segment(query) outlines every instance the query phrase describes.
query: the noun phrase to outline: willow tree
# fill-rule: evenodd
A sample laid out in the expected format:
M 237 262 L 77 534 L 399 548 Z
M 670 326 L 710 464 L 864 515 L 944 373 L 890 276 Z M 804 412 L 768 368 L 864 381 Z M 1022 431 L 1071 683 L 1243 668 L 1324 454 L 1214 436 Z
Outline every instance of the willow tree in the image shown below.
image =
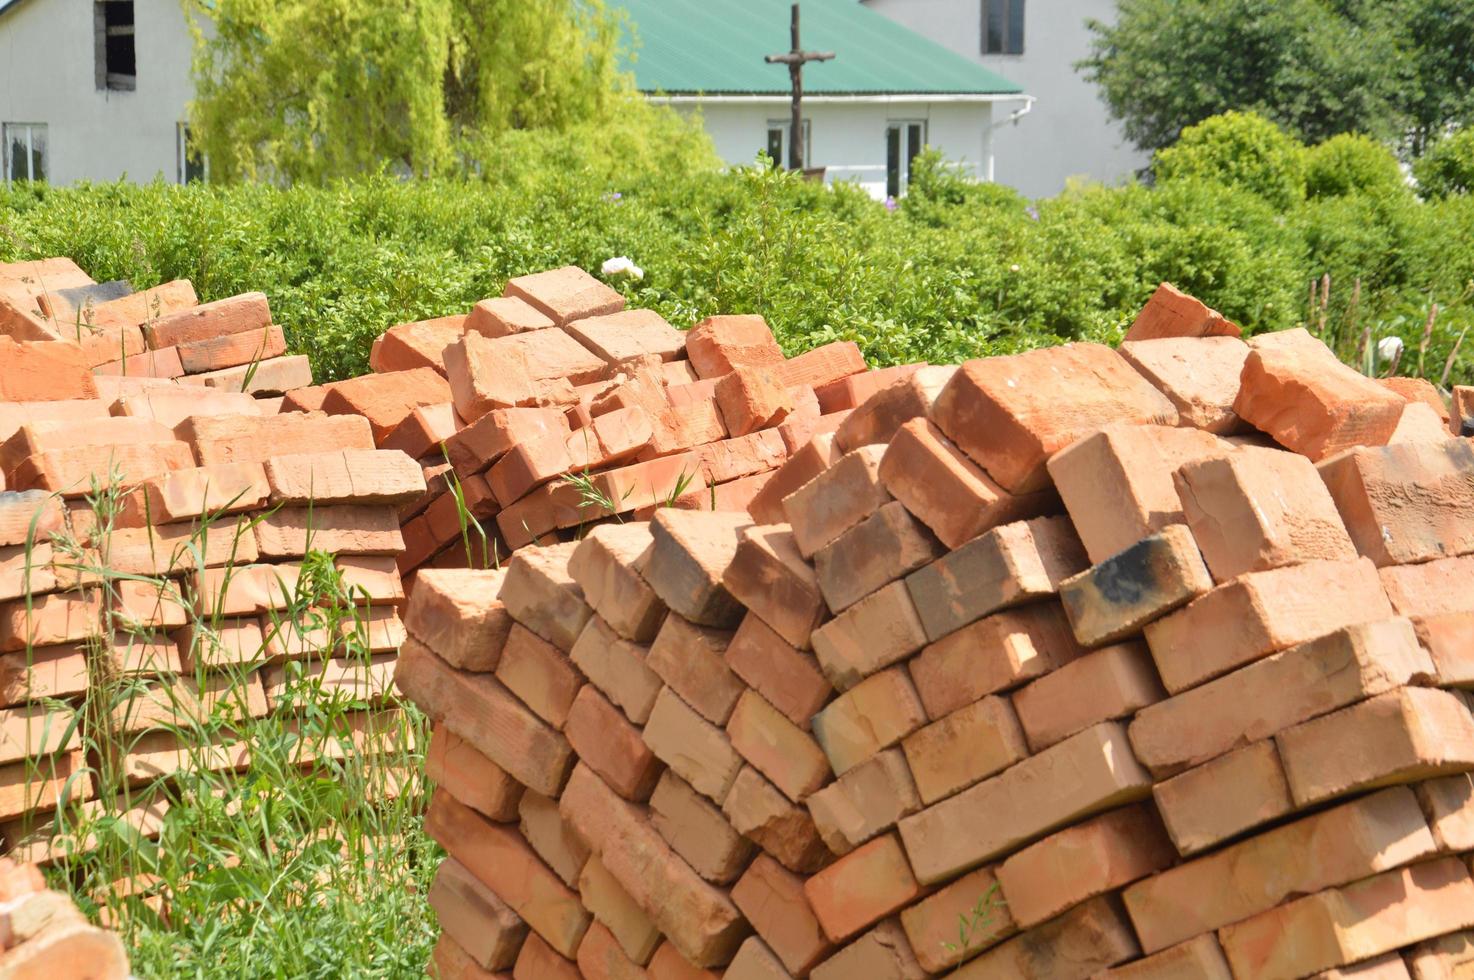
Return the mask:
M 597 0 L 184 0 L 193 28 L 196 97 L 189 110 L 193 147 L 208 157 L 212 179 L 314 182 L 384 168 L 419 175 L 446 173 L 466 164 L 464 150 L 475 138 L 515 128 L 560 127 L 599 117 L 626 91 L 617 67 L 619 21 Z

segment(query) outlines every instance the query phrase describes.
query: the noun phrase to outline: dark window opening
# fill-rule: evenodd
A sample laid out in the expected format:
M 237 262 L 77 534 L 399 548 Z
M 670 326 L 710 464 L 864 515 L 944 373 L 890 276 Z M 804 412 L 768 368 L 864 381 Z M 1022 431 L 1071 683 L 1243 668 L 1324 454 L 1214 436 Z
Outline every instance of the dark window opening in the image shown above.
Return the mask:
M 133 0 L 98 0 L 94 4 L 94 20 L 97 88 L 101 90 L 130 91 L 136 89 L 137 65 L 135 38 L 135 14 Z
M 926 127 L 923 121 L 900 121 L 888 123 L 886 138 L 886 193 L 888 198 L 899 198 L 907 190 L 914 160 L 924 148 L 926 139 Z
M 1021 55 L 1024 50 L 1024 16 L 1025 0 L 983 0 L 983 54 Z
M 791 121 L 770 121 L 767 125 L 767 140 L 766 151 L 775 166 L 781 169 L 787 167 L 788 163 L 787 151 Z M 802 122 L 803 148 L 803 167 L 810 167 L 812 157 L 811 121 L 805 118 Z
M 204 156 L 193 143 L 190 136 L 190 129 L 187 123 L 179 123 L 177 127 L 177 144 L 176 149 L 177 159 L 178 179 L 181 184 L 204 182 L 207 178 L 207 170 Z
M 3 164 L 5 182 L 47 180 L 47 128 L 45 124 L 20 123 L 5 123 L 0 128 L 0 159 Z

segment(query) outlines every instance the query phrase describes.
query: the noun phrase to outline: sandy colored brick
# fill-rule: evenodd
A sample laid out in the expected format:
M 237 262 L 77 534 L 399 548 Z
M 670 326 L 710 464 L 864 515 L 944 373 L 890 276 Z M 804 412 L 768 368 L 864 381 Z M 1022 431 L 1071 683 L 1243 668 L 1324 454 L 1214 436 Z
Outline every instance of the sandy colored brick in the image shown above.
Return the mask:
M 726 568 L 722 583 L 732 598 L 765 621 L 791 645 L 803 649 L 809 648 L 812 632 L 825 619 L 826 611 L 815 572 L 799 552 L 794 536 L 787 525 L 757 525 L 740 529 L 738 544 L 732 559 Z
M 442 791 L 434 795 L 426 819 L 426 832 L 493 892 L 561 955 L 573 956 L 592 919 L 582 906 L 576 893 L 567 888 L 541 861 L 516 831 L 490 822 Z
M 618 312 L 625 307 L 625 300 L 618 292 L 578 267 L 568 266 L 509 279 L 504 296 L 521 299 L 560 325 L 576 320 Z
M 907 736 L 901 741 L 907 763 L 922 803 L 929 805 L 999 772 L 1028 756 L 1028 747 L 1017 717 L 1008 699 L 990 696 L 945 716 Z
M 1124 912 L 1114 896 L 1100 896 L 1080 905 L 1061 916 L 1012 938 L 965 964 L 954 975 L 959 978 L 1012 977 L 1022 980 L 1081 980 L 1098 975 L 1107 968 L 1137 958 L 1140 950 Z
M 922 889 L 913 875 L 899 840 L 893 835 L 886 835 L 861 846 L 805 882 L 804 891 L 825 934 L 832 941 L 841 942 L 900 909 L 919 896 Z
M 1401 419 L 1403 399 L 1352 369 L 1316 353 L 1286 348 L 1253 350 L 1245 362 L 1234 410 L 1242 419 L 1273 437 L 1280 444 L 1317 462 L 1342 450 L 1358 445 L 1385 446 Z
M 661 678 L 646 664 L 649 649 L 620 637 L 597 616 L 591 616 L 573 646 L 568 658 L 586 677 L 637 725 L 644 724 L 648 718 L 656 696 L 662 688 Z
M 523 787 L 511 776 L 471 745 L 440 723 L 434 726 L 426 758 L 425 771 L 426 777 L 465 804 L 493 821 L 507 823 L 515 820 Z
M 481 968 L 490 971 L 511 969 L 529 928 L 496 894 L 453 857 L 447 857 L 440 864 L 428 895 L 428 901 L 442 930 Z
M 842 694 L 812 718 L 813 733 L 823 749 L 835 774 L 840 776 L 882 750 L 896 744 L 903 738 L 926 723 L 926 716 L 913 687 L 903 668 L 895 667 L 872 675 Z
M 582 980 L 582 976 L 575 963 L 559 954 L 534 932 L 528 936 L 519 953 L 512 975 L 515 980 Z
M 1106 894 L 1170 866 L 1178 856 L 1151 802 L 1114 810 L 1058 832 L 1009 857 L 998 869 L 997 877 L 1011 916 L 1022 928 L 1032 928 L 1097 895 Z
M 1151 790 L 1169 833 L 1182 856 L 1197 854 L 1245 831 L 1284 816 L 1295 808 L 1280 757 L 1271 740 L 1263 740 L 1233 751 L 1154 786 Z
M 262 558 L 301 558 L 310 550 L 342 555 L 393 555 L 403 550 L 404 542 L 394 509 L 384 506 L 332 505 L 331 506 L 285 508 L 268 512 L 254 526 L 256 546 Z
M 568 572 L 568 560 L 577 543 L 570 542 L 553 546 L 518 550 L 509 564 L 500 597 L 507 611 L 517 621 L 564 651 L 570 651 L 592 615 L 579 587 Z
M 1474 969 L 1474 930 L 1465 930 L 1420 943 L 1407 952 L 1407 968 L 1413 980 L 1458 980 Z
M 880 480 L 885 489 L 950 549 L 957 548 L 991 528 L 1041 515 L 1058 506 L 1055 494 L 1049 491 L 1018 495 L 1007 493 L 924 417 L 916 417 L 900 425 L 887 447 L 879 468 Z
M 810 795 L 806 802 L 820 837 L 833 854 L 842 855 L 894 826 L 898 820 L 921 809 L 921 801 L 901 750 L 893 748 L 881 752 L 850 770 L 843 776 Z
M 646 553 L 653 540 L 647 524 L 606 524 L 591 529 L 570 556 L 568 566 L 569 573 L 583 590 L 585 600 L 620 636 L 638 643 L 651 643 L 655 638 L 666 615 L 666 607 L 643 577 Z
M 1050 458 L 1047 468 L 1092 563 L 1102 562 L 1155 532 L 1186 521 L 1172 475 L 1184 464 L 1233 451 L 1231 445 L 1205 432 L 1192 429 L 1116 423 L 1080 439 Z
M 1166 689 L 1175 694 L 1286 648 L 1347 626 L 1389 618 L 1393 613 L 1371 562 L 1364 558 L 1351 562 L 1316 561 L 1245 575 L 1218 587 L 1145 628 L 1146 638 Z
M 661 762 L 643 740 L 641 731 L 591 685 L 584 685 L 574 700 L 564 727 L 564 733 L 578 758 L 595 772 L 615 792 L 627 799 L 642 801 L 649 798 L 662 774 Z
M 723 801 L 741 766 L 741 758 L 732 747 L 724 731 L 704 719 L 668 688 L 660 691 L 644 730 L 644 740 L 654 754 L 696 790 L 716 802 Z
M 645 666 L 707 720 L 717 725 L 725 725 L 745 687 L 732 672 L 723 658 L 732 634 L 723 631 L 695 625 L 676 615 L 667 617 L 649 650 Z
M 791 976 L 774 953 L 762 940 L 755 936 L 750 936 L 741 946 L 723 974 L 729 980 L 791 980 Z
M 1130 726 L 1133 748 L 1144 766 L 1160 776 L 1182 771 L 1331 711 L 1410 683 L 1431 679 L 1435 671 L 1406 620 L 1394 619 L 1344 628 L 1296 646 L 1142 710 Z
M 762 316 L 753 315 L 722 315 L 709 317 L 693 326 L 686 334 L 686 350 L 695 371 L 703 379 L 718 378 L 744 366 L 770 367 L 783 362 L 783 354 Z
M 445 726 L 526 786 L 550 796 L 557 795 L 575 759 L 567 739 L 528 710 L 496 680 L 487 674 L 473 674 L 455 670 L 419 644 L 407 644 L 398 657 L 395 673 L 396 686 L 434 720 L 444 722 Z
M 332 416 L 318 412 L 293 412 L 270 417 L 232 416 L 190 416 L 174 428 L 176 437 L 188 443 L 202 466 L 224 463 L 262 462 L 274 456 L 293 454 L 376 448 L 368 421 L 358 416 Z
M 1098 975 L 1101 980 L 1232 980 L 1232 974 L 1216 937 L 1210 933 Z
M 1114 350 L 1095 344 L 1074 344 L 964 363 L 938 397 L 932 411 L 932 421 L 1003 488 L 1011 493 L 1028 493 L 1046 488 L 1051 480 L 1045 466 L 1050 456 L 1096 428 L 1113 422 L 1176 425 L 1178 413 L 1169 400 L 1134 371 Z
M 1238 337 L 1241 332 L 1239 327 L 1195 298 L 1167 282 L 1162 282 L 1139 313 L 1126 334 L 1126 342 L 1176 337 L 1212 337 L 1217 336 Z
M 814 555 L 818 583 L 831 610 L 841 612 L 890 583 L 942 556 L 946 551 L 924 524 L 913 518 L 902 503 L 892 500 Z
M 781 963 L 787 974 L 803 976 L 832 951 L 832 945 L 825 935 L 806 894 L 802 877 L 784 868 L 768 855 L 759 855 L 732 889 L 732 899 L 769 950 Z
M 1001 894 L 993 868 L 980 868 L 957 879 L 901 912 L 900 921 L 920 966 L 933 973 L 943 973 L 1017 933 L 1018 929 Z M 968 923 L 966 944 L 959 943 L 959 932 L 963 920 Z
M 1123 640 L 1136 635 L 1146 625 L 1212 589 L 1214 583 L 1193 536 L 1184 525 L 1172 525 L 1059 584 L 1060 599 L 1079 642 L 1086 647 Z
M 671 610 L 700 625 L 722 628 L 734 628 L 740 620 L 743 609 L 723 585 L 723 578 L 737 551 L 741 530 L 751 524 L 746 514 L 703 513 L 665 509 L 659 512 L 650 525 L 653 541 L 645 571 L 646 580 Z
M 1474 769 L 1474 718 L 1465 702 L 1452 693 L 1426 688 L 1400 688 L 1279 733 L 1275 737 L 1296 806 L 1308 806 L 1357 790 Z
M 1474 775 L 1463 773 L 1422 782 L 1414 787 L 1439 849 L 1446 852 L 1458 852 L 1474 850 Z
M 783 499 L 783 509 L 800 551 L 805 558 L 810 558 L 820 549 L 863 520 L 892 498 L 879 479 L 879 466 L 886 450 L 881 446 L 867 446 L 846 455 Z
M 661 775 L 650 801 L 650 821 L 667 844 L 706 880 L 722 885 L 730 884 L 742 874 L 754 854 L 754 845 L 734 829 L 720 808 L 694 790 L 668 768 Z
M 1277 980 L 1302 977 L 1314 972 L 1364 960 L 1408 944 L 1474 925 L 1474 883 L 1466 866 L 1447 858 L 1383 873 L 1356 883 L 1307 896 L 1220 931 L 1220 940 L 1235 975 Z
M 1213 433 L 1230 434 L 1244 427 L 1232 407 L 1239 388 L 1239 377 L 1251 348 L 1237 337 L 1215 336 L 1211 337 L 1172 337 L 1124 342 L 1118 352 L 1145 378 L 1167 396 L 1179 413 L 1180 424 Z
M 311 364 L 307 355 L 288 355 L 263 360 L 244 365 L 184 376 L 178 382 L 228 392 L 242 392 L 260 396 L 281 395 L 312 384 Z
M 549 868 L 570 888 L 576 888 L 582 870 L 590 855 L 589 847 L 566 822 L 559 811 L 557 801 L 534 791 L 523 792 L 518 808 L 518 829 L 521 835 Z
M 1216 581 L 1226 581 L 1243 574 L 1314 560 L 1348 561 L 1357 555 L 1334 501 L 1308 460 L 1296 454 L 1272 449 L 1245 447 L 1231 454 L 1189 462 L 1174 477 L 1187 522 Z
M 560 807 L 598 854 L 606 868 L 689 963 L 702 968 L 727 963 L 747 933 L 744 920 L 726 892 L 704 881 L 662 841 L 639 809 L 615 796 L 589 769 L 577 767 L 560 801 Z
M 417 574 L 414 595 L 405 616 L 405 628 L 451 665 L 464 670 L 488 672 L 496 669 L 514 622 L 499 598 L 506 572 L 499 570 L 442 570 L 428 569 Z
M 793 802 L 800 802 L 827 782 L 831 776 L 828 760 L 817 742 L 805 731 L 794 724 L 756 692 L 749 690 L 741 695 L 726 725 L 726 731 L 733 747 L 745 760 L 770 780 Z
M 929 641 L 934 642 L 986 616 L 1012 606 L 1049 597 L 1057 592 L 1061 582 L 1089 567 L 1084 551 L 1067 518 L 1047 517 L 997 527 L 904 579 Z
M 756 521 L 763 524 L 783 524 L 787 519 L 783 504 L 783 499 L 833 465 L 843 455 L 835 444 L 833 432 L 813 435 L 801 446 L 792 450 L 788 459 L 753 498 L 748 509 Z
M 1132 641 L 1088 652 L 1027 685 L 1013 695 L 1012 701 L 1031 751 L 1038 752 L 1101 721 L 1128 718 L 1166 696 L 1144 643 Z
M 900 835 L 918 878 L 925 884 L 940 882 L 1002 855 L 1035 838 L 1097 812 L 1140 800 L 1151 792 L 1151 777 L 1132 757 L 1123 725 L 1113 722 L 1099 724 L 1017 764 L 1008 770 L 900 821 Z M 980 826 L 976 814 L 990 813 L 994 817 Z
M 1441 559 L 1414 565 L 1384 567 L 1379 570 L 1381 582 L 1388 598 L 1398 615 L 1413 617 L 1415 621 L 1464 613 L 1474 613 L 1474 596 L 1461 584 L 1474 569 L 1474 555 L 1456 558 Z
M 833 694 L 833 688 L 823 675 L 816 659 L 810 654 L 792 647 L 758 616 L 748 613 L 730 639 L 725 652 L 726 664 L 738 678 L 761 694 L 796 725 L 807 728 L 813 715 L 820 710 Z
M 865 445 L 890 443 L 904 424 L 911 420 L 927 418 L 936 399 L 958 368 L 951 366 L 925 366 L 904 375 L 877 392 L 855 408 L 836 431 L 836 441 L 844 451 L 848 452 Z M 869 377 L 876 372 L 872 372 L 858 377 Z
M 751 766 L 743 766 L 722 804 L 723 812 L 733 827 L 790 870 L 802 874 L 812 873 L 829 863 L 833 857 L 824 844 L 807 809 L 791 802 L 782 792 Z
M 555 729 L 561 730 L 566 723 L 573 701 L 584 684 L 583 676 L 566 655 L 551 644 L 517 624 L 513 624 L 494 672 L 497 679 L 535 713 Z
M 895 581 L 864 598 L 813 633 L 814 652 L 826 678 L 839 690 L 849 690 L 867 677 L 908 657 L 926 645 L 927 637 L 905 582 Z
M 1407 444 L 1377 448 L 1358 448 L 1322 461 L 1318 469 L 1359 551 L 1380 566 L 1415 563 L 1474 552 L 1474 521 L 1469 516 L 1474 510 L 1474 453 L 1466 440 L 1447 440 L 1434 444 Z
M 421 467 L 407 455 L 400 451 L 347 450 L 273 457 L 264 464 L 273 503 L 289 505 L 353 503 L 360 505 L 381 504 L 397 506 L 425 494 L 426 486 Z
M 817 967 L 811 975 L 816 980 L 842 980 L 847 977 L 858 976 L 872 977 L 876 980 L 920 980 L 927 975 L 918 962 L 907 937 L 897 921 L 893 918 L 883 921 L 851 942 Z

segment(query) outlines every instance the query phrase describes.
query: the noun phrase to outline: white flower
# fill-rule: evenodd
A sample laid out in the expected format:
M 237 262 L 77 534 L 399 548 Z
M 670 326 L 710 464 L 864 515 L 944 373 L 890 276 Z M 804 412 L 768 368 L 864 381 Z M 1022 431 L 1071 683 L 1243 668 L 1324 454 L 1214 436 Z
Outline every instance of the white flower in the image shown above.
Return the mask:
M 1404 343 L 1401 338 L 1394 336 L 1389 336 L 1378 341 L 1377 348 L 1378 356 L 1384 361 L 1391 362 L 1400 356 L 1404 349 Z
M 644 271 L 625 255 L 607 259 L 603 264 L 601 270 L 604 276 L 626 275 L 636 280 L 643 280 Z
M 1010 271 L 1016 273 L 1020 271 L 1020 264 L 1012 264 L 1010 267 Z

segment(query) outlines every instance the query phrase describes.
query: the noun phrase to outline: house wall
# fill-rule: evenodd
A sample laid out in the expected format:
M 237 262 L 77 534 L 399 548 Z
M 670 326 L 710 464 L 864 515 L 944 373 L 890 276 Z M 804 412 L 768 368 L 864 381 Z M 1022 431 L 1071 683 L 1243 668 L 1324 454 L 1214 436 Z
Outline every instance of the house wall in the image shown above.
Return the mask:
M 93 4 L 84 0 L 23 0 L 0 16 L 0 122 L 46 123 L 50 182 L 64 185 L 80 180 L 153 180 L 157 175 L 170 182 L 178 181 L 176 124 L 184 120 L 193 89 L 190 76 L 192 41 L 179 0 L 135 0 L 137 83 L 135 91 L 98 91 L 96 85 L 93 33 Z
M 1088 17 L 1108 23 L 1115 17 L 1115 0 L 1026 0 L 1023 55 L 983 55 L 982 0 L 863 0 L 872 9 L 999 73 L 1038 99 L 1029 113 L 1009 123 L 1010 105 L 999 105 L 994 143 L 995 179 L 1033 198 L 1059 193 L 1069 178 L 1079 176 L 1107 183 L 1123 181 L 1148 164 L 1150 158 L 1127 141 L 1119 124 L 1111 121 L 1095 86 L 1074 69 L 1074 64 L 1089 55 L 1091 35 L 1084 23 Z
M 992 104 L 984 102 L 826 102 L 810 98 L 804 104 L 804 115 L 810 124 L 809 163 L 828 168 L 825 181 L 856 180 L 877 200 L 886 197 L 886 132 L 888 121 L 926 120 L 928 142 L 981 178 L 989 178 Z M 675 100 L 675 108 L 687 113 L 698 111 L 722 158 L 730 164 L 750 164 L 765 147 L 768 122 L 789 119 L 789 101 L 751 102 L 708 98 L 695 101 Z

